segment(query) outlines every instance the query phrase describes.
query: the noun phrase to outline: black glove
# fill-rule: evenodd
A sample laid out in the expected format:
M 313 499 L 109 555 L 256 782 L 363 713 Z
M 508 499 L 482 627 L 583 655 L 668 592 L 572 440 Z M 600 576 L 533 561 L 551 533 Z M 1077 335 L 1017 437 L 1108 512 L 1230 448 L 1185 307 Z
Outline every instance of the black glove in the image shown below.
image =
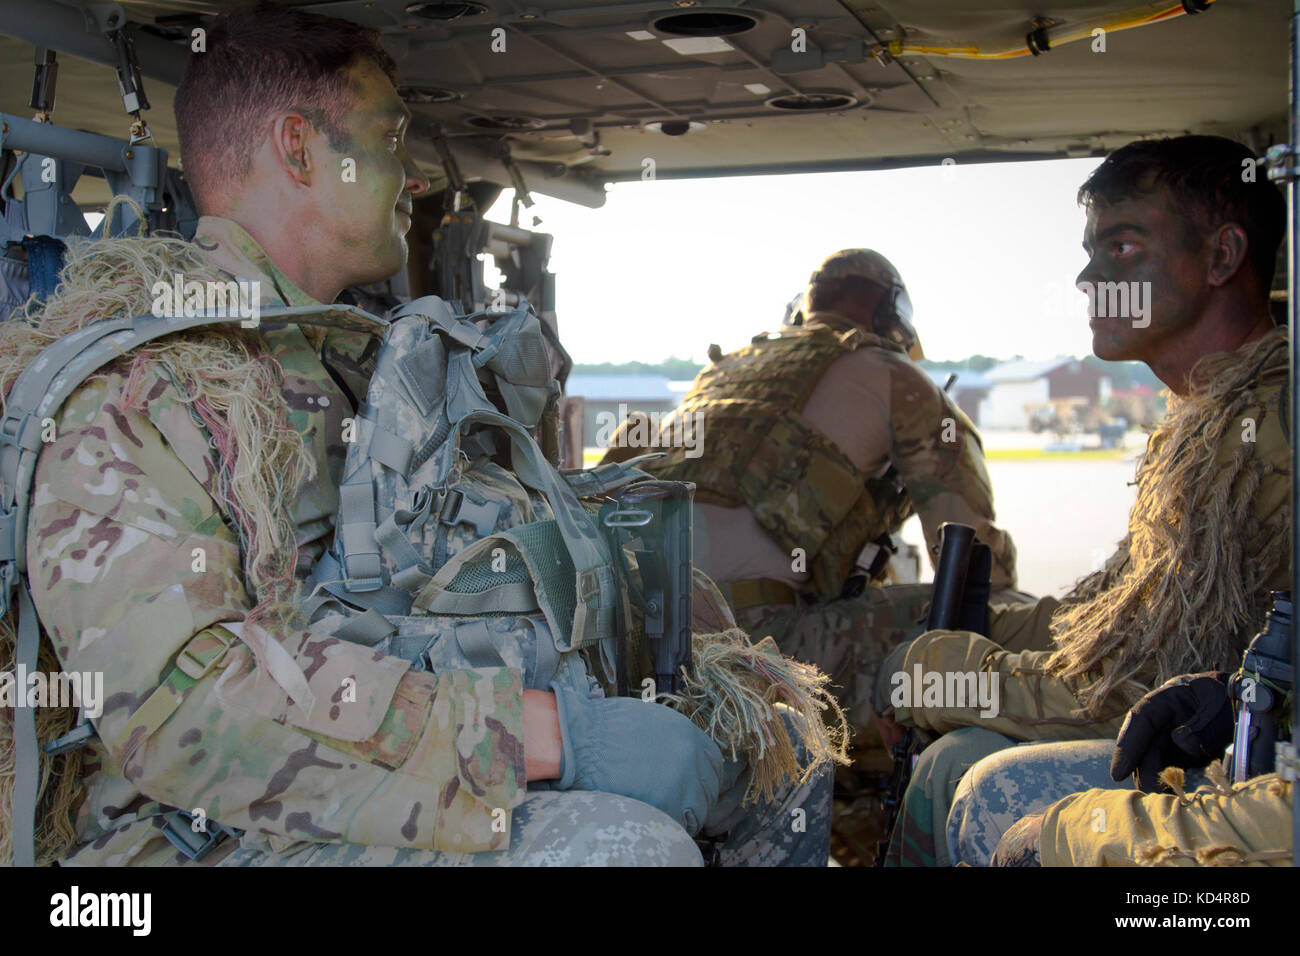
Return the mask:
M 1167 791 L 1158 781 L 1158 773 L 1166 767 L 1200 768 L 1221 756 L 1234 735 L 1234 708 L 1228 687 L 1229 673 L 1208 673 L 1177 676 L 1146 695 L 1130 710 L 1120 731 L 1111 767 L 1111 778 L 1121 783 L 1136 771 L 1137 788 L 1145 792 Z

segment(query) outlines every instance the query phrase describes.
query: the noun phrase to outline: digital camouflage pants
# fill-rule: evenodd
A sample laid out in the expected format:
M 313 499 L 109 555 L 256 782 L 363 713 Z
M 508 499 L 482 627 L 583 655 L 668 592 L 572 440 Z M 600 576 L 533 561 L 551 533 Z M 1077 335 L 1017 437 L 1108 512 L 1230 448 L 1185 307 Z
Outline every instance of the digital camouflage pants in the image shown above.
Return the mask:
M 218 865 L 225 866 L 699 866 L 702 862 L 701 850 L 683 828 L 658 809 L 636 800 L 601 792 L 534 790 L 512 812 L 510 848 L 498 852 L 460 853 L 343 844 L 297 843 L 277 849 L 261 834 L 245 834 L 238 849 Z M 702 834 L 716 846 L 721 866 L 825 866 L 829 855 L 832 773 L 825 767 L 800 786 L 790 782 L 779 788 L 771 801 L 744 803 L 742 798 L 749 779 L 746 773 L 721 797 Z M 799 736 L 791 716 L 785 715 L 794 740 Z
M 1112 782 L 1109 771 L 1115 741 L 1103 739 L 1079 741 L 1019 743 L 976 762 L 958 782 L 945 825 L 946 845 L 952 865 L 987 866 L 1003 834 L 1021 817 L 1039 812 L 1072 793 L 1097 788 L 1130 788 L 1132 784 Z
M 889 866 L 948 866 L 953 864 L 947 841 L 947 822 L 959 782 L 969 769 L 983 758 L 1021 743 L 1014 738 L 980 728 L 966 727 L 945 734 L 922 751 L 903 799 L 897 823 L 892 833 L 885 863 Z M 1051 598 L 1043 598 L 1036 602 L 1012 603 L 993 602 L 990 637 L 1009 651 L 1046 649 L 1051 644 L 1048 623 L 1059 602 Z M 906 649 L 897 647 L 883 665 L 882 672 L 900 667 Z M 888 697 L 886 681 L 879 681 L 875 689 L 875 703 L 883 709 Z
M 1116 744 L 1112 739 L 1078 741 L 1024 743 L 990 755 L 973 765 L 958 783 L 946 824 L 946 840 L 953 865 L 963 862 L 973 866 L 987 866 L 1003 834 L 1023 816 L 1040 813 L 1066 796 L 1092 789 L 1133 789 L 1132 781 L 1114 782 L 1108 772 Z M 1184 784 L 1189 793 L 1205 781 L 1203 771 L 1188 770 Z

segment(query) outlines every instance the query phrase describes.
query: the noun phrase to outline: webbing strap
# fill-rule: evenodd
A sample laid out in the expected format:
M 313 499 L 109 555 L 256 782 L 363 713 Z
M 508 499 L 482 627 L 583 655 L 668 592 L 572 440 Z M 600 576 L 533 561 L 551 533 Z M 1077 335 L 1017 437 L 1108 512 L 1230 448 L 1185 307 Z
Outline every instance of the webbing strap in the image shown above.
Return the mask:
M 71 394 L 97 369 L 156 338 L 180 332 L 241 321 L 236 317 L 201 314 L 189 317 L 132 316 L 93 322 L 58 339 L 40 353 L 17 378 L 7 396 L 0 431 L 0 615 L 9 612 L 13 586 L 18 585 L 19 613 L 17 660 L 36 670 L 39 650 L 39 621 L 25 581 L 27 519 L 32 481 L 43 442 L 41 422 L 54 417 Z M 14 721 L 15 782 L 12 806 L 14 864 L 35 865 L 35 808 L 40 773 L 34 714 L 27 708 L 17 708 Z M 323 306 L 273 307 L 261 310 L 263 321 L 338 327 L 380 335 L 389 323 L 349 306 Z
M 373 484 L 367 469 L 360 469 L 340 484 L 338 520 L 339 535 L 343 553 L 344 584 L 349 593 L 376 591 L 383 586 L 381 557 L 375 535 L 377 530 Z
M 238 640 L 233 634 L 219 626 L 214 626 L 197 633 L 178 653 L 175 663 L 164 675 L 159 685 L 134 712 L 111 745 L 113 757 L 123 767 L 144 742 L 160 729 L 182 704 L 190 689 L 212 669 Z
M 407 537 L 411 530 L 418 530 L 428 521 L 432 506 L 437 499 L 433 494 L 425 494 L 417 498 L 415 509 L 397 509 L 377 527 L 373 536 L 379 546 L 392 560 L 398 573 L 410 568 L 418 569 L 421 563 L 421 556 Z
M 13 823 L 12 850 L 13 866 L 35 866 L 35 817 L 40 775 L 38 744 L 34 709 L 16 698 L 14 718 L 15 778 L 12 801 Z M 20 672 L 31 673 L 38 669 L 39 637 L 39 623 L 25 578 L 18 585 L 18 629 L 16 653 L 16 667 Z
M 650 474 L 635 467 L 639 464 L 666 457 L 665 453 L 653 453 L 622 462 L 611 462 L 599 465 L 593 469 L 578 469 L 561 471 L 561 475 L 578 498 L 602 495 L 635 481 L 652 478 Z
M 370 647 L 375 645 L 397 631 L 396 627 L 380 612 L 374 608 L 368 608 L 361 615 L 349 618 L 335 630 L 334 635 L 340 639 Z
M 598 532 L 567 482 L 545 458 L 535 441 L 518 422 L 497 412 L 475 411 L 458 421 L 458 432 L 468 424 L 485 423 L 497 426 L 509 436 L 512 448 L 512 466 L 521 482 L 543 493 L 554 512 L 554 518 L 575 568 L 578 605 L 575 612 L 569 646 L 561 649 L 573 649 L 614 636 L 614 609 L 619 596 L 611 565 L 605 555 Z
M 410 611 L 412 595 L 395 587 L 384 586 L 367 592 L 352 592 L 347 589 L 342 567 L 332 552 L 326 551 L 318 559 L 312 570 L 310 581 L 313 587 L 322 589 L 338 598 L 341 602 L 367 609 L 374 609 L 385 615 L 404 616 Z
M 502 666 L 503 661 L 497 646 L 485 622 L 480 620 L 455 624 L 455 639 L 459 648 L 472 667 L 479 668 Z
M 413 449 L 411 442 L 391 432 L 376 425 L 373 429 L 369 446 L 369 454 L 371 458 L 401 475 L 406 477 L 412 459 Z

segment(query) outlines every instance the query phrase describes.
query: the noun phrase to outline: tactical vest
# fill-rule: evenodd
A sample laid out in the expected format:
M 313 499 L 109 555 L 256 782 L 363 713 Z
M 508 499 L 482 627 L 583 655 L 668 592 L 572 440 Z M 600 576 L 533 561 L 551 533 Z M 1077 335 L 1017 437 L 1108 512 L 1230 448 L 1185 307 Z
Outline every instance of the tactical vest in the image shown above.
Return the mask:
M 661 426 L 660 443 L 668 458 L 642 466 L 662 479 L 696 483 L 696 501 L 728 507 L 746 506 L 769 537 L 793 556 L 801 548 L 812 577 L 807 589 L 819 599 L 838 598 L 856 557 L 866 543 L 897 529 L 914 510 L 905 490 L 891 478 L 867 476 L 837 445 L 811 426 L 801 413 L 818 382 L 835 360 L 866 345 L 899 351 L 896 347 L 862 330 L 840 331 L 814 323 L 755 337 L 750 345 L 727 355 L 701 372 L 682 404 Z M 687 458 L 688 442 L 672 442 L 678 431 L 702 420 L 693 439 L 705 454 Z

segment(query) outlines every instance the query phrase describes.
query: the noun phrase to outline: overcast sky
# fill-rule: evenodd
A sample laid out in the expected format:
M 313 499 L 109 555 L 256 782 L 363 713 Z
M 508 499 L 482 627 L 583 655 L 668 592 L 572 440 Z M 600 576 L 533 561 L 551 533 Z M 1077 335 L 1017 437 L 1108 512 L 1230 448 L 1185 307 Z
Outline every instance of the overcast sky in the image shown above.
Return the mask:
M 1080 245 L 1085 217 L 1074 201 L 1077 188 L 1100 159 L 1078 160 L 925 167 L 904 170 L 612 184 L 604 208 L 594 210 L 539 195 L 521 220 L 555 236 L 550 268 L 557 274 L 557 312 L 562 339 L 577 363 L 659 361 L 673 355 L 703 362 L 711 341 L 733 350 L 759 331 L 778 326 L 786 303 L 824 257 L 842 247 L 876 248 L 898 267 L 914 304 L 914 320 L 929 359 L 963 358 L 974 353 L 1033 358 L 1090 354 L 1085 297 L 1074 289 L 1074 278 L 1087 261 Z M 491 220 L 509 221 L 509 190 L 489 213 Z

